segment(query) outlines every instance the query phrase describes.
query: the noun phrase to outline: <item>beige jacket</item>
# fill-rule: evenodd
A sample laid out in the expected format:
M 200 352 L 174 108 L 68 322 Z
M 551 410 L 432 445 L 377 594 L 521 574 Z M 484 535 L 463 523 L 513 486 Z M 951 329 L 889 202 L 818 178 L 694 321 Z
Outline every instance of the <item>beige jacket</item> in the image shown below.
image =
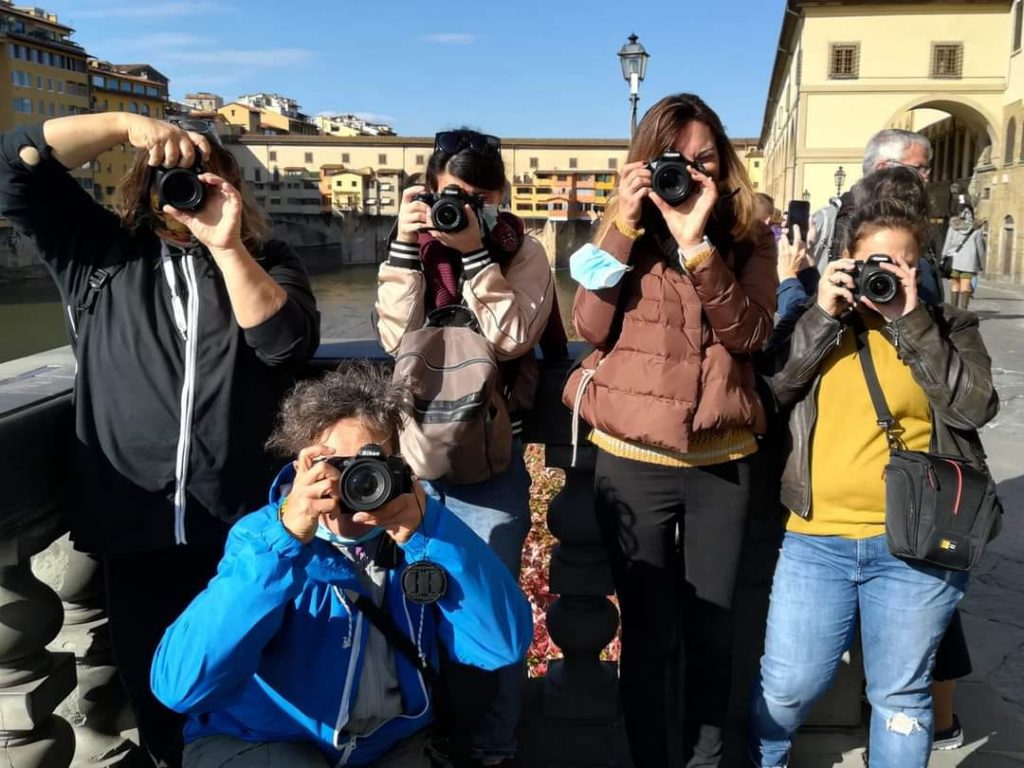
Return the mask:
M 537 380 L 537 365 L 532 353 L 546 326 L 554 300 L 554 280 L 544 248 L 536 238 L 528 236 L 503 271 L 485 249 L 463 255 L 462 298 L 478 321 L 482 335 L 489 341 L 499 362 L 523 358 L 509 400 L 509 409 L 511 413 L 532 408 Z M 379 268 L 376 310 L 380 343 L 390 355 L 396 354 L 405 333 L 423 327 L 426 317 L 426 285 L 417 245 L 394 242 L 391 247 L 388 260 Z

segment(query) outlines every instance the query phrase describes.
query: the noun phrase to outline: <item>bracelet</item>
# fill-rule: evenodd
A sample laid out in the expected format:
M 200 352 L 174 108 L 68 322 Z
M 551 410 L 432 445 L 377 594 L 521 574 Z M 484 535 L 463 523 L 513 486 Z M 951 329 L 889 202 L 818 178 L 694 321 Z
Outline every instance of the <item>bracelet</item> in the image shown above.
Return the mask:
M 644 235 L 646 229 L 642 228 L 637 229 L 622 221 L 619 217 L 614 218 L 614 226 L 624 236 L 634 241 Z

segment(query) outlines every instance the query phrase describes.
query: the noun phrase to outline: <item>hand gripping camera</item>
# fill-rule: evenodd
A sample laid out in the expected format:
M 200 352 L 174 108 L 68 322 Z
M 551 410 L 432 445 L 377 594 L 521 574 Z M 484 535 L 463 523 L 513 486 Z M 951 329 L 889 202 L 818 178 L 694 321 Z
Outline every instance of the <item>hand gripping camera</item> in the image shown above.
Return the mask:
M 410 468 L 400 456 L 387 456 L 379 445 L 369 444 L 362 447 L 354 457 L 339 457 L 331 456 L 321 457 L 316 460 L 328 463 L 340 470 L 341 476 L 339 481 L 341 506 L 344 512 L 367 512 L 377 510 L 398 496 L 412 491 L 413 478 Z
M 156 168 L 153 172 L 153 182 L 156 186 L 159 208 L 168 205 L 179 210 L 188 211 L 195 211 L 201 208 L 205 200 L 205 187 L 198 176 L 204 172 L 198 150 L 197 157 L 191 168 L 178 167 L 169 169 L 163 168 Z
M 465 229 L 469 223 L 463 206 L 469 204 L 477 213 L 483 207 L 484 201 L 481 196 L 466 194 L 458 185 L 448 185 L 439 194 L 425 193 L 416 196 L 415 200 L 426 203 L 431 206 L 431 218 L 434 230 L 452 233 Z
M 682 154 L 676 151 L 667 151 L 657 158 L 648 162 L 645 167 L 652 172 L 652 188 L 655 193 L 670 206 L 676 206 L 683 202 L 697 187 L 688 170 L 692 167 L 704 174 L 704 168 L 699 164 L 685 159 Z
M 888 255 L 880 254 L 872 254 L 865 262 L 857 262 L 851 273 L 855 281 L 854 297 L 856 299 L 862 296 L 869 299 L 876 304 L 883 304 L 891 302 L 898 294 L 900 286 L 898 278 L 893 274 L 883 269 L 879 264 L 893 264 L 892 260 Z

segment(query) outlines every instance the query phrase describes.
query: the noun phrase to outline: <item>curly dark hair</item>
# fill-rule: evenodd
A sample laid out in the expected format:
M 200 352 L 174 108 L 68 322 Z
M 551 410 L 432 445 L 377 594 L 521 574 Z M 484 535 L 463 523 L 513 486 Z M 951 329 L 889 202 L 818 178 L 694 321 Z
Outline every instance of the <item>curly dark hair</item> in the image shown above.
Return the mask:
M 919 208 L 912 202 L 895 198 L 883 197 L 869 202 L 857 208 L 851 220 L 848 248 L 851 255 L 860 240 L 872 233 L 882 229 L 900 229 L 909 232 L 914 238 L 919 250 L 923 250 L 929 239 L 929 223 Z
M 266 445 L 268 450 L 283 456 L 294 456 L 313 443 L 328 429 L 342 419 L 356 417 L 367 429 L 387 435 L 393 443 L 411 411 L 412 398 L 406 386 L 393 382 L 391 366 L 382 361 L 352 360 L 341 363 L 336 370 L 317 378 L 300 382 L 287 395 L 281 407 L 275 428 Z

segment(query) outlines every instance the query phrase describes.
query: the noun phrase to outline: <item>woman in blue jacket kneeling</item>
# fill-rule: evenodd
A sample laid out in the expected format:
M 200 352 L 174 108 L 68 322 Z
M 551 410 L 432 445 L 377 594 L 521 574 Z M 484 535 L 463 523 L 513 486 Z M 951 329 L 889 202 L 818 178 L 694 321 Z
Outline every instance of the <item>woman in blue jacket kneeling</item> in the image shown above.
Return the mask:
M 270 446 L 298 459 L 281 470 L 271 489 L 269 504 L 234 525 L 216 576 L 167 631 L 157 651 L 151 673 L 153 692 L 169 708 L 187 714 L 185 768 L 286 765 L 302 768 L 341 765 L 416 768 L 428 765 L 426 728 L 434 719 L 429 683 L 442 649 L 458 662 L 495 670 L 524 657 L 533 633 L 530 606 L 509 573 L 483 541 L 445 507 L 426 496 L 417 482 L 409 482 L 401 460 L 391 456 L 409 399 L 378 363 L 352 362 L 318 380 L 300 383 L 286 399 Z M 388 483 L 396 484 L 396 495 L 388 500 Z M 426 665 L 414 663 L 413 649 Z

